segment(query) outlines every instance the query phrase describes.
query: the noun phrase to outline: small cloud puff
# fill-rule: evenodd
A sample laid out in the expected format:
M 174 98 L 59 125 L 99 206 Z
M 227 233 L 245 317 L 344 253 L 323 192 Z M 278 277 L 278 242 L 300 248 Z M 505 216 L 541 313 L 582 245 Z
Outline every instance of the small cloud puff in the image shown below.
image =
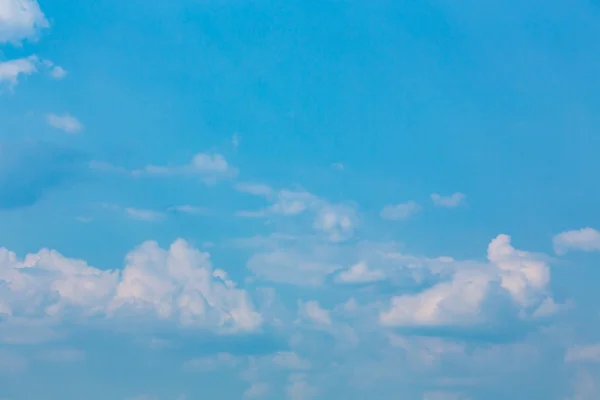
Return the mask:
M 340 273 L 336 276 L 336 282 L 343 284 L 352 284 L 371 283 L 380 281 L 385 280 L 386 276 L 384 271 L 379 269 L 375 270 L 371 270 L 366 263 L 358 263 L 347 270 Z
M 413 201 L 409 201 L 409 202 L 392 205 L 388 205 L 384 207 L 380 213 L 380 215 L 383 219 L 396 221 L 405 220 L 409 218 L 419 212 L 421 208 L 417 203 Z
M 79 120 L 75 117 L 68 113 L 60 115 L 51 113 L 46 115 L 46 122 L 51 126 L 55 128 L 71 134 L 79 133 L 83 128 L 83 126 Z
M 570 251 L 582 251 L 589 252 L 600 251 L 600 232 L 590 227 L 587 227 L 582 229 L 563 232 L 557 235 L 553 239 L 554 249 L 556 254 L 561 255 L 565 254 Z
M 444 196 L 434 193 L 430 196 L 434 204 L 439 207 L 450 208 L 455 208 L 465 204 L 466 199 L 467 195 L 458 192 L 448 196 Z

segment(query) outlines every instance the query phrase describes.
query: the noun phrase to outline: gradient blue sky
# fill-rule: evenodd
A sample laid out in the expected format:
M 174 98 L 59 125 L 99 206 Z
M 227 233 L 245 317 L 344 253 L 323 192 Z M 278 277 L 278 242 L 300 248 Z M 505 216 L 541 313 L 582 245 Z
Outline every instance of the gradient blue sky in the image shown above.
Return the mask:
M 378 399 L 388 400 L 597 400 L 600 396 L 600 315 L 599 311 L 600 193 L 600 3 L 595 0 L 376 1 L 248 0 L 115 1 L 0 0 L 0 400 Z

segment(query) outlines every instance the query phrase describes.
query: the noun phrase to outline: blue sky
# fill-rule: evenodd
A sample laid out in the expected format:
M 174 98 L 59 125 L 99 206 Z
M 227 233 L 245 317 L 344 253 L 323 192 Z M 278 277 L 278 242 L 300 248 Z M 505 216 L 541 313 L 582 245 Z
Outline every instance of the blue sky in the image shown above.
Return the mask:
M 107 1 L 0 0 L 0 400 L 58 399 L 65 400 L 324 399 L 464 400 L 489 399 L 593 400 L 600 398 L 599 232 L 600 124 L 600 5 L 596 0 L 379 1 L 255 0 Z

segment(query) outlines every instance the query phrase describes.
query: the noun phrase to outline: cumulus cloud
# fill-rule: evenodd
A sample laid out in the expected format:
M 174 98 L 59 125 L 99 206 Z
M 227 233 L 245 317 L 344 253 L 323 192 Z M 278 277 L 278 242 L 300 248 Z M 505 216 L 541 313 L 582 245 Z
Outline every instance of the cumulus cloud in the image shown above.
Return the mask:
M 336 276 L 336 282 L 343 284 L 350 284 L 371 283 L 380 281 L 384 280 L 386 276 L 384 271 L 379 269 L 373 270 L 369 269 L 367 263 L 361 262 L 344 271 L 340 273 Z
M 560 255 L 565 254 L 570 251 L 583 251 L 587 252 L 600 251 L 600 232 L 592 228 L 589 227 L 578 230 L 573 230 L 560 233 L 553 238 L 553 241 L 555 252 Z
M 309 301 L 305 303 L 299 301 L 298 308 L 298 313 L 301 320 L 307 321 L 316 325 L 325 326 L 332 325 L 332 320 L 329 311 L 323 309 L 317 301 Z
M 466 195 L 458 192 L 447 196 L 443 196 L 436 193 L 433 193 L 431 196 L 432 201 L 436 206 L 448 208 L 455 208 L 464 204 L 466 200 Z
M 83 130 L 83 126 L 79 120 L 75 117 L 68 113 L 60 115 L 51 113 L 46 115 L 46 122 L 51 126 L 55 128 L 71 134 L 79 133 Z
M 17 44 L 26 39 L 35 39 L 41 29 L 49 27 L 49 24 L 38 4 L 37 0 L 0 0 L 0 44 L 5 43 L 10 43 Z
M 91 316 L 117 321 L 123 316 L 127 316 L 128 323 L 132 324 L 136 316 L 153 317 L 160 321 L 174 321 L 185 327 L 207 329 L 222 333 L 250 332 L 259 329 L 263 318 L 255 311 L 248 293 L 241 289 L 237 289 L 223 270 L 213 270 L 209 255 L 196 250 L 180 238 L 167 249 L 161 249 L 156 242 L 147 242 L 130 252 L 126 258 L 127 263 L 123 270 L 102 270 L 89 266 L 85 261 L 66 258 L 54 250 L 44 249 L 19 260 L 14 253 L 0 248 L 0 304 L 6 318 L 37 320 L 50 319 L 58 321 L 71 317 L 83 323 Z
M 482 324 L 495 316 L 486 314 L 485 305 L 497 294 L 496 286 L 511 299 L 517 313 L 529 312 L 531 317 L 549 297 L 546 289 L 550 279 L 549 267 L 537 255 L 513 248 L 508 235 L 500 235 L 491 241 L 488 247 L 488 265 L 481 268 L 458 268 L 450 280 L 439 283 L 419 293 L 393 297 L 389 310 L 381 312 L 380 321 L 383 325 L 396 326 L 433 326 Z
M 409 202 L 392 205 L 387 205 L 381 210 L 380 215 L 383 219 L 396 221 L 405 220 L 409 218 L 420 211 L 421 207 L 417 203 L 413 201 L 409 201 Z
M 18 84 L 20 76 L 27 76 L 37 72 L 38 70 L 37 65 L 39 61 L 36 56 L 31 56 L 29 57 L 23 58 L 0 62 L 0 85 L 4 85 L 11 89 L 12 89 Z

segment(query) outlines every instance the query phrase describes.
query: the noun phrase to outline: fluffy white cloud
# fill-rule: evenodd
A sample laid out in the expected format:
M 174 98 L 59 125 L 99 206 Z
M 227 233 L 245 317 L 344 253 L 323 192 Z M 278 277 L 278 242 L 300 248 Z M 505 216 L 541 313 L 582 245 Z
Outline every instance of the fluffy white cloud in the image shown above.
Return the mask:
M 127 255 L 127 264 L 123 270 L 101 270 L 87 265 L 84 261 L 67 258 L 55 251 L 44 249 L 21 260 L 13 253 L 5 249 L 0 249 L 0 308 L 7 319 L 38 320 L 50 319 L 56 321 L 70 317 L 83 321 L 92 316 L 117 320 L 121 314 L 126 315 L 131 324 L 133 315 L 150 316 L 166 321 L 177 321 L 184 326 L 204 328 L 224 333 L 255 330 L 262 324 L 262 317 L 255 311 L 248 294 L 243 290 L 237 289 L 223 270 L 213 270 L 209 255 L 196 250 L 180 239 L 174 242 L 169 249 L 162 249 L 154 242 L 146 242 Z
M 329 312 L 321 307 L 317 301 L 309 301 L 305 303 L 299 301 L 298 309 L 299 317 L 303 320 L 310 322 L 317 325 L 325 326 L 332 325 L 332 321 Z
M 347 284 L 370 283 L 384 280 L 386 276 L 384 271 L 379 269 L 373 270 L 369 269 L 367 263 L 361 262 L 344 271 L 340 273 L 336 276 L 336 280 L 338 283 Z
M 35 56 L 31 56 L 29 57 L 0 62 L 0 85 L 4 84 L 10 89 L 14 88 L 18 83 L 20 76 L 24 75 L 25 76 L 30 75 L 38 71 L 37 66 L 39 59 Z
M 71 134 L 79 133 L 83 130 L 83 126 L 77 118 L 73 116 L 68 113 L 60 115 L 51 113 L 46 115 L 46 122 L 51 126 L 55 128 Z
M 25 39 L 34 39 L 42 28 L 47 28 L 49 24 L 38 4 L 37 0 L 0 0 L 0 43 L 18 43 Z
M 436 206 L 448 208 L 455 208 L 459 206 L 464 204 L 466 200 L 466 195 L 458 192 L 451 195 L 445 196 L 440 195 L 434 192 L 431 196 L 432 201 Z
M 243 290 L 233 287 L 222 270 L 212 270 L 209 254 L 201 252 L 191 247 L 183 240 L 176 240 L 168 250 L 161 249 L 155 242 L 146 242 L 127 256 L 127 264 L 122 273 L 122 277 L 116 289 L 116 293 L 108 308 L 109 314 L 114 314 L 121 308 L 149 309 L 160 319 L 170 319 L 175 316 L 184 326 L 200 326 L 215 327 L 223 331 L 254 331 L 261 325 L 262 318 L 254 309 L 248 294 Z
M 492 290 L 495 282 L 511 298 L 516 309 L 520 312 L 529 312 L 533 315 L 548 300 L 547 288 L 550 278 L 549 267 L 534 254 L 518 250 L 511 246 L 509 235 L 499 235 L 488 245 L 488 255 L 489 265 L 478 268 L 457 268 L 451 280 L 439 283 L 419 293 L 393 297 L 389 310 L 381 312 L 380 321 L 383 325 L 396 326 L 419 326 L 464 325 L 483 323 L 494 317 L 486 314 L 484 308 L 486 301 L 498 293 Z
M 405 220 L 409 218 L 420 211 L 421 207 L 417 203 L 413 201 L 409 201 L 409 202 L 392 205 L 388 205 L 384 207 L 380 213 L 380 216 L 384 219 L 397 221 L 401 220 Z
M 582 229 L 563 232 L 555 236 L 553 239 L 554 248 L 556 253 L 560 255 L 564 254 L 570 251 L 585 251 L 587 252 L 600 251 L 600 232 L 592 228 L 588 227 Z
M 236 190 L 256 196 L 263 197 L 272 204 L 269 207 L 252 211 L 244 210 L 236 212 L 237 217 L 258 218 L 278 216 L 292 217 L 310 212 L 314 215 L 313 228 L 318 232 L 322 234 L 331 242 L 341 242 L 349 239 L 353 236 L 358 218 L 355 205 L 332 204 L 297 186 L 292 190 L 285 189 L 277 191 L 266 185 L 251 183 L 242 183 L 235 186 Z
M 355 209 L 351 207 L 341 205 L 333 206 L 326 203 L 318 212 L 313 225 L 315 229 L 325 234 L 330 241 L 335 242 L 340 242 L 348 239 L 352 237 L 357 218 Z

